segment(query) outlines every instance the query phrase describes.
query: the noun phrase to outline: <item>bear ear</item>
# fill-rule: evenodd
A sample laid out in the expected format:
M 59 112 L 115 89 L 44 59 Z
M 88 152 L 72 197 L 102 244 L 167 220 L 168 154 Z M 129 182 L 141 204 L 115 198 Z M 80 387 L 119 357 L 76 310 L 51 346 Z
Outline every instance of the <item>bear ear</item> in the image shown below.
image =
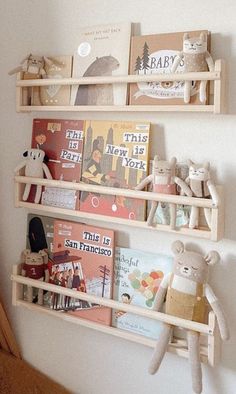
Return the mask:
M 24 263 L 26 256 L 29 256 L 31 253 L 32 252 L 28 249 L 26 249 L 22 251 L 21 255 L 21 259 Z
M 172 252 L 175 254 L 182 254 L 184 251 L 184 245 L 181 241 L 177 240 L 178 241 L 173 242 L 171 248 Z
M 218 252 L 216 251 L 212 251 L 208 253 L 204 258 L 204 259 L 208 265 L 214 265 L 214 264 L 219 262 L 220 260 L 220 256 Z
M 45 256 L 47 254 L 44 250 L 40 250 L 38 253 L 40 254 L 38 255 Z
M 188 40 L 190 38 L 189 33 L 184 33 L 183 40 Z
M 28 151 L 25 151 L 23 154 L 24 157 L 27 157 L 28 155 Z
M 208 41 L 207 40 L 207 36 L 206 33 L 202 32 L 200 35 L 200 39 L 204 42 Z

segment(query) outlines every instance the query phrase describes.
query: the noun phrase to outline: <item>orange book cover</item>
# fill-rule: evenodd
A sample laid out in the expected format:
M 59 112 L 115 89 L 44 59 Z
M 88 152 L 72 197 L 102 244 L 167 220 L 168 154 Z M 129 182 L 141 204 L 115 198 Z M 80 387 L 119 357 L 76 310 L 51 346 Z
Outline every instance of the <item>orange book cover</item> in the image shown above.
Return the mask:
M 130 70 L 130 74 L 144 75 L 159 74 L 165 74 L 170 73 L 171 67 L 174 61 L 175 56 L 183 49 L 183 38 L 184 32 L 176 32 L 174 33 L 158 34 L 138 36 L 132 36 L 131 41 Z M 184 81 L 174 81 L 172 82 L 141 82 L 134 84 L 130 84 L 130 89 L 129 104 L 132 105 L 184 105 L 183 97 L 184 85 Z M 199 83 L 193 82 L 191 92 L 191 99 L 190 104 L 201 104 L 198 95 Z M 203 32 L 208 33 L 208 50 L 210 50 L 210 33 L 205 30 L 203 31 L 195 31 L 189 32 L 190 37 L 197 37 Z M 176 72 L 184 72 L 184 63 L 182 60 Z
M 86 121 L 85 128 L 85 135 L 83 159 L 82 170 L 82 182 L 94 185 L 112 187 L 132 189 L 144 179 L 147 175 L 147 171 L 150 124 L 145 122 L 117 121 Z M 146 202 L 139 199 L 133 199 L 120 196 L 103 195 L 99 193 L 81 192 L 80 199 L 80 209 L 81 211 L 137 220 L 145 220 L 145 214 Z
M 38 148 L 43 150 L 48 157 L 49 160 L 47 164 L 54 180 L 60 180 L 78 182 L 80 182 L 84 133 L 84 121 L 80 120 L 50 119 L 33 119 L 32 142 L 32 148 Z M 57 188 L 46 187 L 42 194 L 42 204 L 47 205 L 56 206 L 60 208 L 79 209 L 79 192 L 76 191 Z M 33 201 L 32 192 L 29 199 Z
M 112 230 L 67 221 L 55 220 L 54 225 L 53 258 L 53 263 L 51 279 L 54 284 L 72 289 L 76 291 L 81 291 L 101 297 L 112 298 L 112 292 L 113 267 L 114 253 L 114 231 Z M 54 294 L 52 294 L 51 309 L 61 310 L 76 316 L 103 324 L 107 325 L 111 325 L 111 309 L 88 302 Z

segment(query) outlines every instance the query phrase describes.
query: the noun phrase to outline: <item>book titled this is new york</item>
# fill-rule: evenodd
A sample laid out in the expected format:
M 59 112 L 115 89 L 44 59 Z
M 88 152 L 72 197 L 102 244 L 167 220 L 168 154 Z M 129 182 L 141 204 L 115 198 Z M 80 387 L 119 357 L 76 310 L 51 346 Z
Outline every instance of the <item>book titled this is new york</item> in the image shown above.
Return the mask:
M 149 141 L 149 132 L 150 124 L 142 122 L 118 121 L 86 121 L 85 128 L 85 137 L 82 170 L 82 182 L 100 186 L 105 186 L 115 188 L 133 189 L 138 184 L 147 176 L 148 153 Z M 104 195 L 98 191 L 97 193 L 82 192 L 80 196 L 80 210 L 85 212 L 138 220 L 145 220 L 145 201 L 138 199 L 133 199 L 117 195 Z

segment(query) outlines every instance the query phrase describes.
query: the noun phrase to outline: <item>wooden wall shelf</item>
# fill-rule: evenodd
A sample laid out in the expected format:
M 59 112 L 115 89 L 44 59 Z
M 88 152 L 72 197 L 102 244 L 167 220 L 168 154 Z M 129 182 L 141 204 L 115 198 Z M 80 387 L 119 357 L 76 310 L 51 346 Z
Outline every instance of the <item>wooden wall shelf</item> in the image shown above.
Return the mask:
M 162 112 L 209 112 L 217 114 L 225 112 L 225 62 L 221 59 L 215 61 L 215 72 L 209 72 L 174 73 L 167 74 L 139 75 L 117 76 L 86 77 L 75 79 L 71 78 L 57 79 L 46 79 L 22 80 L 19 73 L 16 85 L 17 92 L 16 101 L 17 112 L 46 111 L 57 111 L 104 112 Z M 147 105 L 101 106 L 29 106 L 22 105 L 22 88 L 28 87 L 57 85 L 64 86 L 81 85 L 114 84 L 127 84 L 141 82 L 176 81 L 190 81 L 207 80 L 212 81 L 214 85 L 213 90 L 213 104 L 207 105 L 193 105 L 189 104 L 177 105 Z
M 21 269 L 21 264 L 13 266 L 13 273 L 11 277 L 13 284 L 12 303 L 16 306 L 23 306 L 33 311 L 37 311 L 78 325 L 97 330 L 101 332 L 115 336 L 138 343 L 152 348 L 155 347 L 156 341 L 130 332 L 72 316 L 66 313 L 56 311 L 44 306 L 40 306 L 23 300 L 23 285 L 31 286 L 38 289 L 42 289 L 51 292 L 90 302 L 113 309 L 131 313 L 148 318 L 174 325 L 174 326 L 199 332 L 205 340 L 201 347 L 201 358 L 202 362 L 207 363 L 213 366 L 218 362 L 220 351 L 220 338 L 215 316 L 212 310 L 209 314 L 208 324 L 204 324 L 190 321 L 179 318 L 173 316 L 139 307 L 126 304 L 106 298 L 99 297 L 85 293 L 63 288 L 59 286 L 24 277 L 20 275 Z M 188 358 L 188 353 L 186 340 L 177 338 L 173 338 L 169 346 L 169 351 L 183 357 Z
M 15 178 L 15 206 L 27 208 L 32 210 L 49 214 L 59 214 L 81 219 L 85 221 L 89 219 L 105 222 L 113 223 L 145 229 L 152 231 L 165 231 L 173 233 L 186 235 L 209 239 L 213 241 L 217 241 L 223 237 L 224 229 L 224 215 L 223 190 L 219 185 L 217 188 L 221 202 L 220 206 L 216 208 L 210 199 L 206 199 L 174 195 L 161 194 L 157 193 L 118 188 L 113 188 L 82 183 L 77 183 L 55 180 L 41 179 L 16 175 Z M 190 229 L 186 227 L 178 227 L 174 230 L 168 225 L 157 225 L 154 227 L 149 227 L 145 221 L 132 220 L 90 213 L 33 203 L 22 201 L 22 184 L 29 184 L 83 191 L 114 196 L 122 196 L 150 201 L 156 201 L 177 204 L 195 206 L 202 208 L 210 208 L 212 211 L 212 228 L 205 227 L 198 229 Z

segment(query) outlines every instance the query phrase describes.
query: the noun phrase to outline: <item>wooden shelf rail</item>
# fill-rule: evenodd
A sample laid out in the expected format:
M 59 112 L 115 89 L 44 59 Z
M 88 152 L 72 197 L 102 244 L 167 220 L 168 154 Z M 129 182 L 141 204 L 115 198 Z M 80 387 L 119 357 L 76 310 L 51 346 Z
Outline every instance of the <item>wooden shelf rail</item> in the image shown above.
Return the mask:
M 225 100 L 224 96 L 225 84 L 225 62 L 221 59 L 215 60 L 215 71 L 211 72 L 172 73 L 165 74 L 139 75 L 111 76 L 102 76 L 75 78 L 49 79 L 40 79 L 22 80 L 20 74 L 18 74 L 16 85 L 17 91 L 17 112 L 36 111 L 95 111 L 100 111 L 115 112 L 119 111 L 136 112 L 176 111 L 197 112 L 202 112 L 225 113 Z M 62 86 L 85 85 L 112 84 L 126 84 L 142 82 L 185 81 L 202 81 L 201 80 L 214 81 L 214 103 L 211 105 L 194 105 L 190 104 L 176 105 L 137 105 L 91 106 L 87 105 L 77 106 L 70 105 L 64 106 L 32 106 L 22 105 L 22 100 L 21 89 L 26 87 L 58 85 Z
M 97 330 L 102 332 L 154 348 L 157 341 L 131 332 L 104 325 L 74 316 L 70 314 L 58 312 L 45 306 L 36 305 L 23 300 L 23 285 L 31 286 L 35 288 L 44 290 L 97 304 L 104 307 L 108 307 L 115 310 L 119 310 L 162 322 L 186 329 L 193 330 L 198 332 L 207 339 L 207 344 L 201 346 L 201 360 L 206 363 L 213 365 L 217 362 L 216 351 L 219 355 L 219 334 L 214 313 L 210 311 L 208 324 L 199 323 L 186 320 L 162 313 L 131 305 L 126 304 L 110 299 L 87 294 L 88 293 L 79 292 L 51 284 L 28 278 L 19 275 L 21 265 L 13 265 L 13 273 L 11 277 L 13 284 L 12 301 L 14 306 L 23 306 L 33 311 L 38 311 L 67 321 L 73 323 Z M 188 357 L 188 353 L 186 340 L 176 338 L 169 344 L 169 351 L 183 357 Z
M 222 203 L 217 208 L 213 205 L 212 200 L 208 199 L 199 198 L 175 195 L 161 194 L 157 193 L 118 188 L 113 188 L 82 183 L 77 183 L 55 180 L 42 179 L 15 175 L 15 206 L 27 208 L 32 210 L 54 214 L 58 214 L 70 216 L 74 218 L 79 218 L 85 220 L 90 219 L 105 222 L 115 223 L 134 227 L 147 229 L 151 231 L 163 231 L 209 239 L 213 241 L 217 241 L 223 237 L 224 224 L 223 201 L 223 191 L 219 185 L 217 188 Z M 133 220 L 116 217 L 84 212 L 75 210 L 26 202 L 22 201 L 22 195 L 21 184 L 28 184 L 39 185 L 56 188 L 75 190 L 114 196 L 122 196 L 136 199 L 140 199 L 150 201 L 155 201 L 192 206 L 196 206 L 202 208 L 210 208 L 212 212 L 212 224 L 211 229 L 204 227 L 197 229 L 192 229 L 185 227 L 177 227 L 173 229 L 168 225 L 158 224 L 154 226 L 148 226 L 146 221 Z

